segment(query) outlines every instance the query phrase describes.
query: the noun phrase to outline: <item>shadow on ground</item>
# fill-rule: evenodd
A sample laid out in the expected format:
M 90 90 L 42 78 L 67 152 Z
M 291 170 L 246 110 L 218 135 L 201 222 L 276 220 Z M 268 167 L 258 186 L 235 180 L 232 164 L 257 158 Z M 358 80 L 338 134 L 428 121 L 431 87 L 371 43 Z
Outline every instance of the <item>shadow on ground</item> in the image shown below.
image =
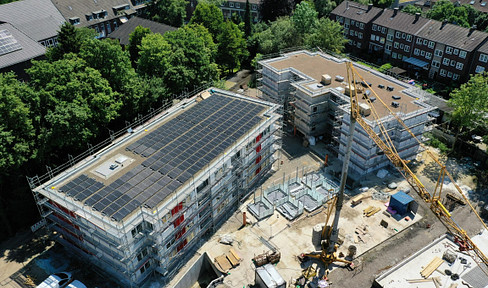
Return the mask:
M 34 256 L 43 252 L 49 247 L 52 246 L 52 242 L 49 237 L 49 234 L 44 231 L 40 231 L 33 235 L 31 231 L 25 230 L 27 231 L 20 232 L 17 237 L 6 241 L 1 244 L 0 254 L 6 254 L 4 259 L 8 262 L 13 262 L 22 263 L 28 260 Z

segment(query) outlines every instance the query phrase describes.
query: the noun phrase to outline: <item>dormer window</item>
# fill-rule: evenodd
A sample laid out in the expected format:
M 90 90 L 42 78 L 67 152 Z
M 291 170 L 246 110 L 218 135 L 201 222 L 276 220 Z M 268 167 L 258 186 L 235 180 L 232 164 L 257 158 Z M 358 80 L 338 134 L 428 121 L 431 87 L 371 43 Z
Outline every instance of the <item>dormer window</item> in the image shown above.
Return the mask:
M 78 17 L 71 17 L 73 18 L 69 18 L 69 22 L 73 25 L 81 24 L 80 23 L 80 18 Z
M 93 15 L 91 14 L 86 14 L 85 16 L 87 21 L 89 21 L 93 20 Z
M 92 12 L 93 19 L 101 19 L 105 18 L 108 14 L 108 12 L 107 11 L 102 9 L 102 10 Z

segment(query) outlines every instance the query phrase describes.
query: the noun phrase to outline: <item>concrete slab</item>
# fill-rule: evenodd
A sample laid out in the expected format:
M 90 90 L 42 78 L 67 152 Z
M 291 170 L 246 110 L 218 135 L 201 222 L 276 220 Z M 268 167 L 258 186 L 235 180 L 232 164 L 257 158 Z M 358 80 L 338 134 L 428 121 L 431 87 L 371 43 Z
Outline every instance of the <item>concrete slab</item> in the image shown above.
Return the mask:
M 416 287 L 423 288 L 434 287 L 433 282 L 425 282 L 412 284 L 409 280 L 422 278 L 420 273 L 429 263 L 435 257 L 442 257 L 445 251 L 449 249 L 453 251 L 458 251 L 457 246 L 447 235 L 443 235 L 419 251 L 382 274 L 374 280 L 381 287 L 385 288 L 408 287 Z M 437 270 L 432 273 L 431 277 L 439 277 L 442 287 L 454 287 L 455 283 L 459 287 L 464 287 L 463 281 L 467 283 L 474 288 L 484 288 L 488 287 L 488 275 L 484 274 L 472 258 L 461 252 L 455 252 L 457 259 L 451 264 L 444 260 Z M 488 233 L 485 229 L 481 234 L 472 237 L 473 242 L 478 243 L 484 254 L 488 253 Z M 458 274 L 461 278 L 456 279 L 447 275 L 446 270 L 448 270 L 453 274 Z

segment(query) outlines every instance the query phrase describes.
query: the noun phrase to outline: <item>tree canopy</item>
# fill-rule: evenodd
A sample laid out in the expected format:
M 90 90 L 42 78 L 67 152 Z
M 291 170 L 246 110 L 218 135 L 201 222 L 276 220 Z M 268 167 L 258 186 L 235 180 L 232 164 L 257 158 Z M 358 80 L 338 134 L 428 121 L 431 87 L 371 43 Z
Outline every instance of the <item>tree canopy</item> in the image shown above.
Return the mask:
M 214 40 L 215 40 L 220 33 L 223 25 L 224 24 L 224 20 L 222 12 L 215 4 L 211 4 L 204 2 L 200 2 L 196 7 L 192 17 L 189 22 L 189 24 L 200 24 L 208 29 Z
M 13 168 L 17 168 L 36 155 L 35 142 L 35 132 L 30 113 L 30 109 L 26 101 L 36 97 L 35 93 L 30 87 L 16 79 L 12 72 L 7 74 L 0 74 L 0 173 L 6 173 Z
M 232 21 L 228 21 L 224 24 L 222 32 L 218 37 L 219 47 L 217 56 L 217 60 L 220 65 L 226 69 L 230 71 L 236 68 L 240 67 L 241 62 L 248 54 L 246 47 L 246 42 L 243 34 L 236 24 L 235 25 Z
M 183 25 L 186 15 L 186 7 L 189 1 L 183 0 L 156 0 L 149 8 L 150 18 L 155 21 L 166 24 L 172 26 L 179 27 Z
M 313 3 L 307 1 L 303 1 L 299 4 L 297 4 L 295 9 L 291 17 L 292 22 L 298 33 L 303 34 L 309 32 L 318 20 L 318 12 L 314 8 Z
M 314 48 L 318 47 L 324 50 L 336 52 L 337 53 L 342 52 L 347 41 L 343 36 L 343 27 L 338 23 L 329 19 L 330 18 L 322 17 L 313 28 L 312 33 L 305 35 L 305 44 L 307 47 Z
M 411 4 L 409 4 L 402 8 L 402 12 L 403 12 L 414 15 L 417 13 L 421 13 L 422 11 L 422 9 L 421 8 Z
M 196 87 L 214 80 L 218 79 L 217 65 L 214 61 L 215 51 L 215 45 L 206 29 L 199 25 L 188 25 L 174 31 L 169 32 L 162 36 L 159 34 L 151 34 L 147 36 L 142 40 L 140 56 L 138 64 L 139 71 L 145 75 L 159 77 L 163 79 L 168 89 L 173 93 L 180 93 L 183 89 Z
M 107 80 L 103 78 L 97 70 L 87 66 L 86 62 L 74 54 L 67 54 L 63 59 L 50 63 L 46 61 L 33 61 L 32 67 L 27 70 L 31 80 L 31 86 L 38 92 L 38 97 L 31 100 L 31 108 L 39 118 L 36 125 L 40 130 L 38 140 L 40 144 L 41 152 L 52 151 L 66 147 L 82 148 L 96 135 L 98 131 L 116 117 L 121 104 L 117 93 L 113 92 Z
M 134 30 L 134 31 L 129 34 L 129 42 L 128 49 L 130 56 L 131 62 L 135 68 L 135 63 L 136 63 L 139 57 L 140 46 L 143 38 L 147 35 L 151 33 L 152 33 L 150 29 L 141 26 L 137 26 Z

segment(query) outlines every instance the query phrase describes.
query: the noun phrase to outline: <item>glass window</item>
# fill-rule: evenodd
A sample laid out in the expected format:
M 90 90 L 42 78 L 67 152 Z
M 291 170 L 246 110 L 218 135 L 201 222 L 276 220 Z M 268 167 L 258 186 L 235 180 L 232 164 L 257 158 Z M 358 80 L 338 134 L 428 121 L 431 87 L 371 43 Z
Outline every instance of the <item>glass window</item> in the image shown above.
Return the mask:
M 450 62 L 451 61 L 447 58 L 444 58 L 442 63 L 444 63 L 442 64 L 448 66 Z
M 454 67 L 456 65 L 456 61 L 455 60 L 451 60 L 450 62 L 450 66 Z
M 435 60 L 432 61 L 432 66 L 436 68 L 439 68 L 440 66 L 440 62 L 439 62 Z
M 407 35 L 406 40 L 409 42 L 413 41 L 412 40 L 412 35 L 408 34 L 410 35 Z
M 423 45 L 427 45 L 428 44 L 428 40 L 424 39 L 423 41 Z
M 432 53 L 428 52 L 427 51 L 425 55 L 426 59 L 430 59 L 429 60 L 432 58 Z
M 459 49 L 454 49 L 453 53 L 454 55 L 458 55 L 459 53 Z
M 404 49 L 404 44 L 402 42 L 399 47 L 401 48 L 399 49 Z
M 435 57 L 436 56 L 442 57 L 443 53 L 443 51 L 439 49 L 436 49 L 434 55 L 435 53 Z
M 460 50 L 459 55 L 459 57 L 464 59 L 465 57 L 466 59 L 467 52 L 462 50 Z
M 456 69 L 461 70 L 463 69 L 464 64 L 460 62 L 457 62 L 456 67 Z
M 387 50 L 385 51 L 391 51 L 391 47 L 392 48 L 390 44 L 387 44 L 385 49 Z
M 410 50 L 410 46 L 406 45 L 405 46 L 405 52 L 409 52 Z
M 363 30 L 364 28 L 364 23 L 360 23 L 360 29 Z
M 414 51 L 414 55 L 419 55 L 420 54 L 420 50 L 417 48 L 415 48 Z
M 453 74 L 453 78 L 451 79 L 455 80 L 458 80 L 459 78 L 459 74 Z
M 449 71 L 448 70 L 447 76 L 450 78 L 452 78 L 453 73 Z
M 425 51 L 423 50 L 421 50 L 421 56 L 425 56 Z
M 442 76 L 446 76 L 446 70 L 442 69 L 440 71 L 440 75 Z
M 386 27 L 382 27 L 382 33 L 385 34 L 386 32 Z
M 475 72 L 477 73 L 481 73 L 486 69 L 484 67 L 478 65 L 476 68 Z
M 428 47 L 432 49 L 434 48 L 434 44 L 436 44 L 432 41 L 429 41 Z
M 417 38 L 416 43 L 420 45 L 422 44 L 422 38 Z
M 399 43 L 397 42 L 394 43 L 394 48 L 397 49 L 398 49 L 399 45 Z
M 452 54 L 453 48 L 449 46 L 447 46 L 446 49 L 445 53 L 446 51 L 446 54 Z
M 393 35 L 392 34 L 388 34 L 387 36 L 387 40 L 389 41 L 393 41 Z
M 234 3 L 233 2 L 229 2 L 229 7 L 234 7 Z
M 363 39 L 363 34 L 360 32 L 358 35 L 359 39 Z
M 401 37 L 401 33 L 397 31 L 395 34 L 395 36 L 396 38 L 400 38 Z
M 393 52 L 392 54 L 392 58 L 395 59 L 396 59 L 397 55 L 397 53 Z

